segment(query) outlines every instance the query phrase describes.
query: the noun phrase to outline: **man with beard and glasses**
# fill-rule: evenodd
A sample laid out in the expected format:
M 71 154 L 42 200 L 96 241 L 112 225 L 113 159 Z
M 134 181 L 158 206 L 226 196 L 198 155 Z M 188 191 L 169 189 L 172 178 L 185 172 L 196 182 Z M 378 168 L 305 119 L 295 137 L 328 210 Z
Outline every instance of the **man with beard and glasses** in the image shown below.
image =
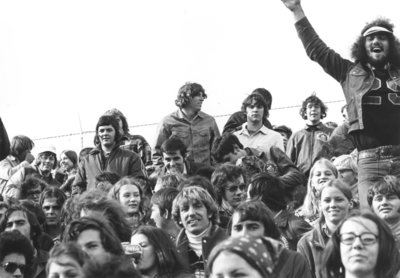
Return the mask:
M 186 265 L 190 265 L 191 272 L 198 278 L 208 277 L 206 271 L 207 259 L 213 247 L 218 243 L 226 238 L 225 230 L 218 226 L 219 218 L 217 205 L 210 195 L 205 189 L 195 186 L 191 186 L 183 189 L 174 200 L 172 208 L 172 214 L 174 219 L 182 229 L 179 233 L 176 240 L 176 244 L 178 252 Z
M 351 55 L 354 61 L 347 60 L 342 57 L 322 41 L 310 23 L 303 10 L 300 0 L 281 0 L 293 14 L 297 31 L 309 57 L 320 65 L 324 70 L 341 84 L 348 105 L 349 133 L 353 139 L 358 152 L 359 187 L 360 209 L 369 209 L 367 198 L 369 187 L 382 176 L 389 175 L 400 176 L 400 169 L 392 166 L 400 161 L 400 127 L 399 123 L 400 111 L 400 43 L 393 33 L 394 25 L 388 20 L 384 18 L 378 18 L 365 25 L 356 41 L 352 46 Z
M 284 150 L 283 140 L 281 135 L 279 133 L 268 128 L 263 124 L 263 120 L 266 114 L 268 114 L 269 108 L 267 103 L 261 94 L 257 93 L 252 93 L 243 101 L 242 106 L 242 110 L 247 114 L 247 119 L 240 130 L 234 132 L 233 134 L 237 136 L 239 140 L 244 147 L 251 147 L 263 152 L 268 153 L 271 147 L 274 146 Z
M 96 148 L 90 151 L 88 155 L 82 159 L 77 172 L 74 183 L 74 187 L 84 181 L 87 185 L 87 190 L 95 188 L 96 180 L 96 176 L 106 171 L 115 173 L 122 177 L 129 176 L 147 181 L 147 173 L 139 156 L 133 152 L 119 148 L 120 140 L 121 136 L 118 122 L 114 116 L 104 115 L 99 118 L 96 128 L 96 133 L 94 141 Z

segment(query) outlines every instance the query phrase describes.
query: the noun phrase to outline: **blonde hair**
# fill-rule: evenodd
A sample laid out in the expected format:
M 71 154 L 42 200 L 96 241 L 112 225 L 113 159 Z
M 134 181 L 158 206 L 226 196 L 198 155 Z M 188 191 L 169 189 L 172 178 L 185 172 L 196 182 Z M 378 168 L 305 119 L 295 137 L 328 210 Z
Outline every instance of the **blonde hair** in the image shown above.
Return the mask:
M 318 166 L 323 165 L 330 169 L 336 178 L 338 178 L 338 172 L 336 168 L 333 163 L 329 160 L 325 158 L 320 158 L 319 160 L 315 161 L 310 171 L 310 175 L 308 179 L 307 186 L 307 190 L 303 205 L 301 209 L 302 213 L 305 217 L 311 217 L 318 214 L 319 213 L 318 202 L 320 197 L 316 195 L 315 189 L 312 183 L 312 180 L 314 173 L 315 170 Z

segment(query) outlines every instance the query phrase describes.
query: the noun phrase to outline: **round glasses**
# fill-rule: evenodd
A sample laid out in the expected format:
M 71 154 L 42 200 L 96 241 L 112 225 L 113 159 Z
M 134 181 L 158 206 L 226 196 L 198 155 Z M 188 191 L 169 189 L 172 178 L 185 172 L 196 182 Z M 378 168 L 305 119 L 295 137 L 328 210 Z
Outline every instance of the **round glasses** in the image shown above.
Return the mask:
M 359 235 L 357 235 L 353 233 L 344 233 L 340 235 L 340 242 L 344 244 L 345 245 L 352 245 L 356 239 L 357 238 L 359 238 L 362 244 L 367 246 L 368 245 L 372 245 L 376 243 L 378 238 L 378 236 L 372 233 L 367 232 Z

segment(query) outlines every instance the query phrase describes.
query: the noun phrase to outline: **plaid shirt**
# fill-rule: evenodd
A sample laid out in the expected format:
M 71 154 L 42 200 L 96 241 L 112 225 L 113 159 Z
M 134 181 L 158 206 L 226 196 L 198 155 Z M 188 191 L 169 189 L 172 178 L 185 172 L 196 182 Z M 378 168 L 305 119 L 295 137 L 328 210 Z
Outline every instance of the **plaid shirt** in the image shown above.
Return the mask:
M 144 165 L 151 165 L 151 148 L 150 146 L 144 137 L 140 135 L 133 135 L 127 134 L 129 135 L 125 135 L 122 139 L 122 143 L 120 146 L 121 149 L 132 151 L 139 155 Z

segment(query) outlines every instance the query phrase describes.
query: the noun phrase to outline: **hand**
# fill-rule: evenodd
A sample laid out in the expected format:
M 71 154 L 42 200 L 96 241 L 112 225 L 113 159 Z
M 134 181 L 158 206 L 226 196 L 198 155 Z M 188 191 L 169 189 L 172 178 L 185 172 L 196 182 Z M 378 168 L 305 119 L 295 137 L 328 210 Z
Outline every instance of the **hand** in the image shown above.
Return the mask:
M 27 153 L 26 158 L 25 156 L 25 161 L 27 161 L 30 165 L 35 159 L 35 158 L 31 153 Z
M 301 0 L 281 0 L 289 10 L 294 11 L 300 6 L 301 6 Z

